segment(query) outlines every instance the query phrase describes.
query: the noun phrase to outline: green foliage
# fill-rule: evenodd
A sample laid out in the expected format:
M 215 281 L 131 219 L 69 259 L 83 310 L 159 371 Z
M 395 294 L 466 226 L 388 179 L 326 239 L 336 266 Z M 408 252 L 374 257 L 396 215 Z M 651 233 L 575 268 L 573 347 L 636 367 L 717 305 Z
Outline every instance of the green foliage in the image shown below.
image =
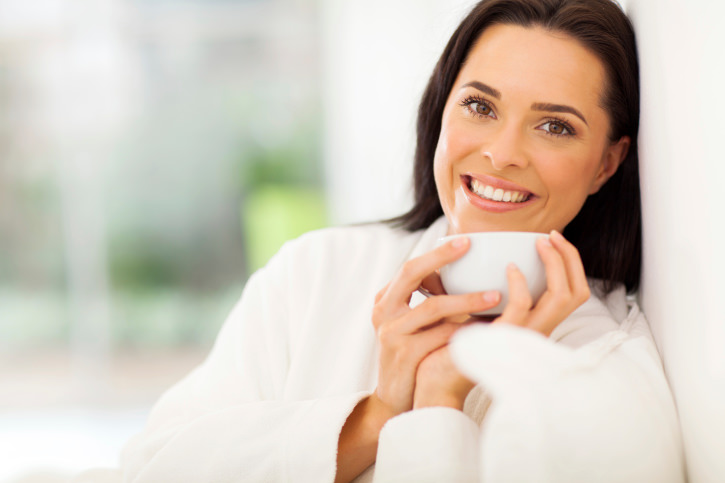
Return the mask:
M 182 273 L 181 254 L 167 245 L 153 240 L 139 237 L 131 239 L 114 240 L 111 261 L 111 272 L 114 285 L 123 289 L 143 291 L 156 287 L 168 287 L 178 284 Z
M 253 271 L 263 266 L 279 249 L 285 241 L 295 238 L 308 231 L 324 227 L 327 221 L 324 197 L 319 189 L 279 185 L 266 185 L 258 188 L 247 197 L 243 209 L 243 222 L 248 269 Z

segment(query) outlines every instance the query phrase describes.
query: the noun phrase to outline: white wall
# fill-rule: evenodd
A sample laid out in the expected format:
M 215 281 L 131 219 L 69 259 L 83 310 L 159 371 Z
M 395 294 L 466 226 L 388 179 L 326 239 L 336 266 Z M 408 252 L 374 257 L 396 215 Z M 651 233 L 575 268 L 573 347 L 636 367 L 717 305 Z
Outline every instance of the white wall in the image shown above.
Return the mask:
M 642 76 L 642 117 L 640 141 L 644 226 L 644 268 L 641 302 L 653 328 L 680 411 L 691 483 L 725 482 L 725 318 L 720 299 L 725 293 L 725 201 L 720 184 L 725 178 L 725 57 L 725 29 L 719 24 L 725 16 L 725 3 L 711 0 L 669 0 L 623 0 L 637 29 Z M 335 1 L 325 0 L 325 34 L 328 46 L 325 55 L 325 108 L 331 134 L 325 143 L 334 223 L 362 221 L 398 214 L 409 206 L 411 164 L 417 103 L 434 64 L 454 26 L 475 2 L 468 0 Z
M 375 220 L 400 214 L 412 205 L 412 160 L 415 142 L 415 119 L 419 100 L 434 66 L 453 30 L 475 2 L 468 0 L 324 0 L 324 80 L 323 93 L 326 127 L 325 151 L 328 193 L 332 222 L 336 224 Z
M 691 483 L 725 482 L 725 319 L 721 297 L 725 295 L 725 214 L 725 201 L 722 184 L 725 179 L 725 98 L 722 93 L 725 83 L 725 30 L 722 26 L 725 4 L 714 0 L 629 0 L 629 10 L 637 33 L 641 67 L 642 107 L 640 143 L 644 225 L 644 272 L 641 302 L 655 333 L 680 414 Z

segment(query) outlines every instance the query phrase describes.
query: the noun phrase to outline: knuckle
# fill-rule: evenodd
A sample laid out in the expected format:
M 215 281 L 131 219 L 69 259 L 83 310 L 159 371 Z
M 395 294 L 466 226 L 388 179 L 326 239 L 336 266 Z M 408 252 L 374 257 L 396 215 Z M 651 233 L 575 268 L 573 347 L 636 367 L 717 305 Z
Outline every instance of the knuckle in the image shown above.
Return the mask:
M 437 316 L 441 313 L 443 306 L 440 300 L 440 297 L 430 297 L 424 301 L 421 305 L 426 314 L 433 316 Z
M 416 271 L 416 265 L 414 260 L 409 260 L 404 263 L 400 270 L 401 277 L 405 279 L 413 278 Z
M 377 338 L 381 345 L 386 345 L 384 346 L 390 345 L 393 335 L 391 330 L 389 326 L 385 325 L 381 325 L 377 331 Z
M 528 289 L 524 290 L 522 290 L 517 296 L 516 298 L 526 305 L 530 305 L 529 306 L 533 303 L 533 299 Z
M 373 308 L 372 313 L 372 321 L 374 327 L 380 327 L 384 320 L 384 309 L 380 304 L 376 304 Z
M 517 308 L 524 309 L 528 309 L 533 305 L 533 300 L 530 294 L 526 293 L 523 293 L 516 296 L 511 299 L 511 303 Z

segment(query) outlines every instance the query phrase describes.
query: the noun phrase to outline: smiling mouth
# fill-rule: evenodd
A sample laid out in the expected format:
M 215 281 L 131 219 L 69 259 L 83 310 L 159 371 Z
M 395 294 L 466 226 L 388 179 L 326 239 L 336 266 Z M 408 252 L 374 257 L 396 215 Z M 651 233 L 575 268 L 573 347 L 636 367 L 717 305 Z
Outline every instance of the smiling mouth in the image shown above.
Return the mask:
M 488 185 L 470 176 L 466 176 L 466 184 L 471 192 L 480 198 L 491 201 L 510 203 L 522 203 L 530 199 L 532 195 L 532 193 L 525 191 L 506 190 Z

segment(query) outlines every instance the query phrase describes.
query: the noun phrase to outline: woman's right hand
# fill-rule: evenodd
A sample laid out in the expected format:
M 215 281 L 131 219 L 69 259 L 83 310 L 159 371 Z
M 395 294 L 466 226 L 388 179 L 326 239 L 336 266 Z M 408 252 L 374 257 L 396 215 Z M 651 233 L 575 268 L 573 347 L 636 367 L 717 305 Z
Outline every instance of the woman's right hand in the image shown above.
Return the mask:
M 440 280 L 436 271 L 445 265 L 459 259 L 468 249 L 471 243 L 467 237 L 458 237 L 421 256 L 406 262 L 392 281 L 377 294 L 372 319 L 379 345 L 379 365 L 378 384 L 375 392 L 371 397 L 378 399 L 390 417 L 412 409 L 417 370 L 420 363 L 426 356 L 447 344 L 450 338 L 468 319 L 468 314 L 483 311 L 495 306 L 501 298 L 497 292 L 480 292 L 461 295 L 448 295 L 442 292 Z M 422 286 L 435 294 L 413 309 L 409 305 L 412 294 Z
M 378 384 L 375 392 L 357 404 L 343 426 L 338 443 L 336 483 L 349 482 L 375 461 L 380 430 L 388 419 L 413 408 L 413 400 L 418 368 L 422 360 L 431 353 L 446 345 L 455 331 L 464 325 L 470 313 L 486 310 L 499 302 L 500 296 L 497 292 L 489 293 L 493 298 L 486 299 L 481 292 L 463 295 L 448 295 L 444 293 L 436 270 L 464 255 L 471 244 L 468 238 L 460 237 L 404 264 L 392 281 L 376 295 L 372 319 L 379 345 L 379 363 Z M 409 305 L 412 294 L 422 286 L 434 294 L 412 310 Z M 434 381 L 425 393 L 435 398 L 438 389 Z M 444 392 L 450 390 L 442 384 L 439 391 Z

